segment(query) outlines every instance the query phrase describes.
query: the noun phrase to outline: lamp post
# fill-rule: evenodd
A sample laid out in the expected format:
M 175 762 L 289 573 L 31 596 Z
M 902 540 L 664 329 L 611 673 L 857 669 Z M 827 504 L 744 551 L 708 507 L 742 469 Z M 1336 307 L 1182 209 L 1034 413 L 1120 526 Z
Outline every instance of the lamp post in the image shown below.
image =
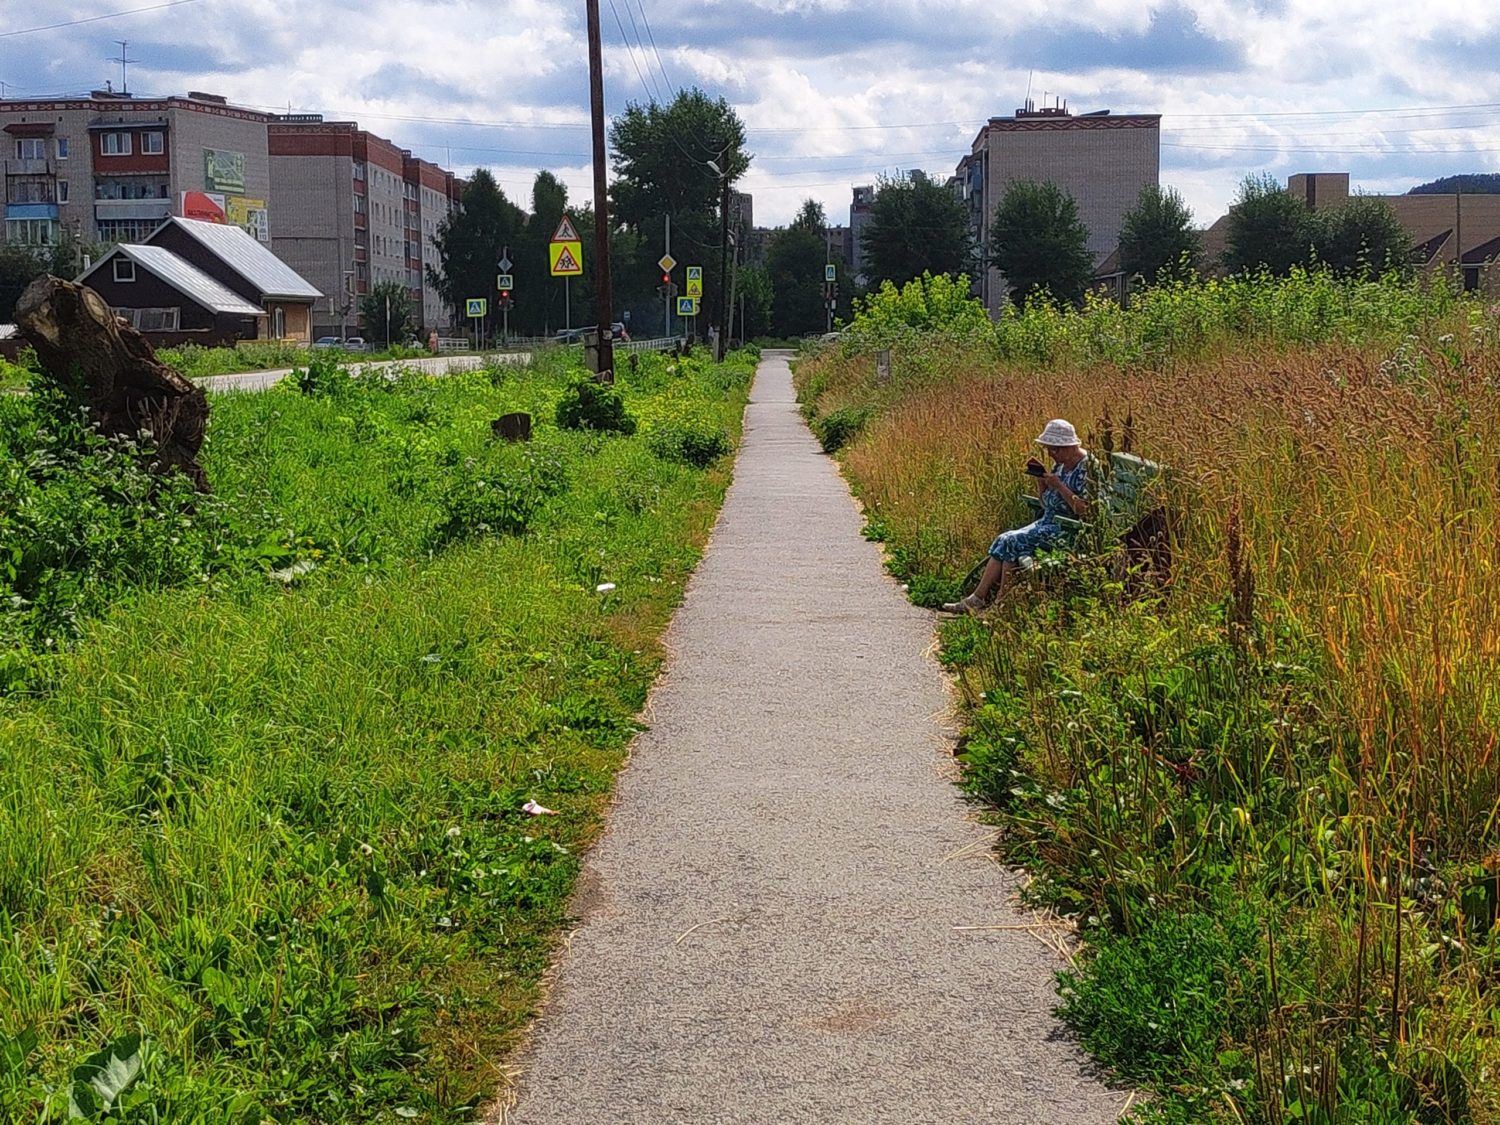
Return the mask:
M 706 161 L 707 166 L 721 179 L 721 252 L 718 293 L 718 314 L 717 319 L 718 333 L 715 350 L 715 359 L 721 361 L 725 355 L 728 293 L 727 285 L 728 273 L 728 251 L 729 243 L 728 220 L 730 197 L 730 186 L 727 157 L 728 151 L 727 146 L 720 154 L 719 159 L 723 165 L 713 160 Z

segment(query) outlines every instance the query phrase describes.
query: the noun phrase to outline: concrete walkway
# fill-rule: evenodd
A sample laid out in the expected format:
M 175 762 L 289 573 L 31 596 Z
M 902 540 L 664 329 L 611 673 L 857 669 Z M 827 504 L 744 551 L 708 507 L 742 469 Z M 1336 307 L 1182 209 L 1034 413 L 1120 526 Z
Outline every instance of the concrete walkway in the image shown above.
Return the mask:
M 430 375 L 442 375 L 478 369 L 490 358 L 500 362 L 524 364 L 529 361 L 531 353 L 496 353 L 484 357 L 472 355 L 419 357 L 411 359 L 356 362 L 348 364 L 349 370 L 355 376 L 395 368 L 411 369 Z M 293 372 L 293 368 L 270 370 L 204 377 L 196 381 L 208 392 L 243 391 L 256 392 L 268 389 Z
M 925 654 L 932 644 L 932 618 L 909 605 L 887 575 L 833 461 L 821 455 L 797 414 L 785 353 L 768 352 L 759 372 L 733 487 L 711 544 L 667 636 L 674 662 L 652 697 L 649 723 L 620 779 L 609 826 L 587 865 L 576 908 L 582 917 L 530 1049 L 522 1054 L 518 1105 L 499 1119 L 526 1125 L 666 1125 L 670 1123 L 1101 1123 L 1113 1121 L 1127 1098 L 1094 1080 L 1051 1016 L 1058 956 L 1029 931 L 969 928 L 1026 923 L 1008 901 L 1015 889 L 949 779 L 951 759 L 939 723 L 950 704 L 941 673 Z

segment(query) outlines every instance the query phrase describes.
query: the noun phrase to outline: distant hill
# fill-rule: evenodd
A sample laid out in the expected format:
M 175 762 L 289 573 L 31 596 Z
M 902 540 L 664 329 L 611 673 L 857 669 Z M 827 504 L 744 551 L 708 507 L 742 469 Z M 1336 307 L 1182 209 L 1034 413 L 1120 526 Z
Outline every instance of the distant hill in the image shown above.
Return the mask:
M 1452 194 L 1461 192 L 1467 194 L 1500 194 L 1500 173 L 1476 173 L 1443 177 L 1412 188 L 1409 193 L 1413 195 L 1430 194 Z

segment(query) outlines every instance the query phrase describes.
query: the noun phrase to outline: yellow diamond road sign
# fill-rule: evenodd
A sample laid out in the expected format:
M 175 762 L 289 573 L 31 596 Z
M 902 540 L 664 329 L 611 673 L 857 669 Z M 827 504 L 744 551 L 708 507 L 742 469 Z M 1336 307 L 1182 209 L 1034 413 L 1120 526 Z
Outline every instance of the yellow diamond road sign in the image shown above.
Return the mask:
M 675 267 L 677 263 L 675 258 L 668 254 L 664 254 L 662 258 L 658 260 L 658 265 L 663 272 L 670 273 Z
M 583 272 L 583 259 L 581 241 L 573 241 L 553 242 L 549 244 L 550 276 L 559 277 L 580 276 Z

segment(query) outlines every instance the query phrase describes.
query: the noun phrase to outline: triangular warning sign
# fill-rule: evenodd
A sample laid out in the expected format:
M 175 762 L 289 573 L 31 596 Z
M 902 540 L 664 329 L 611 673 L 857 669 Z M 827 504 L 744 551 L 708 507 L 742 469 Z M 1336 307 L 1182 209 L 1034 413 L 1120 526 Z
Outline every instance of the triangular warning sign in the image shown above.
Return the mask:
M 564 215 L 551 241 L 556 242 L 567 242 L 580 241 L 580 237 L 570 219 Z
M 570 247 L 564 246 L 559 253 L 554 268 L 554 272 L 559 275 L 577 273 L 581 272 L 581 268 Z

